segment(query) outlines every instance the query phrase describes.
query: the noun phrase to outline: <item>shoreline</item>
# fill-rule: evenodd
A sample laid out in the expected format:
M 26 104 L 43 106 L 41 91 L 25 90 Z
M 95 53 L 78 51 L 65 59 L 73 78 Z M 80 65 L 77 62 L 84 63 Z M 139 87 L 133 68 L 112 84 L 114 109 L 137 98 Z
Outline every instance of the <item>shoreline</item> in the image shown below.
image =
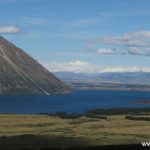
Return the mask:
M 127 92 L 129 91 L 134 92 L 150 92 L 150 89 L 133 89 L 129 88 L 131 89 L 127 88 L 74 88 L 73 91 L 89 91 L 87 90 L 92 91 L 120 91 L 124 92 L 122 91 Z

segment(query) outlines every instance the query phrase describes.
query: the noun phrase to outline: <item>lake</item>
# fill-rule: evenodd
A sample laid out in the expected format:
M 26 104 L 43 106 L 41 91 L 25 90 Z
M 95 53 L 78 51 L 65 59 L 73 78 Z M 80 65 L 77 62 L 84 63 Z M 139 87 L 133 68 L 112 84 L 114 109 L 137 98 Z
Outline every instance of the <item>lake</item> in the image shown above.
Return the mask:
M 60 112 L 71 112 L 82 113 L 88 110 L 96 108 L 117 108 L 124 107 L 137 108 L 150 107 L 150 104 L 144 104 L 134 103 L 134 101 L 141 100 L 150 100 L 150 92 L 128 91 L 110 91 L 90 90 L 87 90 L 83 91 L 75 91 L 71 93 L 64 95 L 53 95 L 47 96 L 43 95 L 37 96 L 0 96 L 0 113 L 22 113 L 31 114 L 42 113 L 49 112 L 47 113 Z

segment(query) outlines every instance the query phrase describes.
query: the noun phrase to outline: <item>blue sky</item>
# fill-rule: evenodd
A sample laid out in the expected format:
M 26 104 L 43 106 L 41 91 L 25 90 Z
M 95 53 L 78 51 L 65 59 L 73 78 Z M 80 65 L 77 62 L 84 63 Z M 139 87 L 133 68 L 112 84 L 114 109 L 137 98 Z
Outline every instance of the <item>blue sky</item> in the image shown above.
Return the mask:
M 51 71 L 63 71 L 86 72 L 118 71 L 150 71 L 150 26 L 149 22 L 150 18 L 150 0 L 0 0 L 0 34 L 17 45 L 18 46 L 23 49 L 37 60 L 44 65 Z

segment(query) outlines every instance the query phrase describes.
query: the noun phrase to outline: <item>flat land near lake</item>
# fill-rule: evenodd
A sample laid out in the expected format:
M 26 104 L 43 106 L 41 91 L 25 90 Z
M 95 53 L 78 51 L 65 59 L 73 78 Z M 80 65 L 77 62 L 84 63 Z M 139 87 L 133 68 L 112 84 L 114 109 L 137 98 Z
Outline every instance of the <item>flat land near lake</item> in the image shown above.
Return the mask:
M 15 140 L 15 145 L 20 144 L 26 146 L 28 142 L 32 145 L 32 140 L 35 145 L 44 145 L 51 146 L 48 144 L 53 144 L 53 146 L 60 146 L 89 145 L 102 145 L 125 144 L 139 144 L 143 141 L 147 141 L 150 140 L 150 121 L 136 120 L 131 120 L 125 119 L 125 115 L 117 115 L 107 116 L 107 118 L 91 118 L 83 116 L 75 119 L 63 119 L 56 116 L 40 115 L 30 115 L 0 114 L 0 146 L 5 144 L 5 140 L 7 142 L 11 139 L 9 145 L 10 147 L 11 143 L 13 148 L 13 140 Z M 25 141 L 18 141 L 25 139 Z M 11 138 L 16 137 L 12 140 Z M 43 143 L 41 139 L 43 139 Z

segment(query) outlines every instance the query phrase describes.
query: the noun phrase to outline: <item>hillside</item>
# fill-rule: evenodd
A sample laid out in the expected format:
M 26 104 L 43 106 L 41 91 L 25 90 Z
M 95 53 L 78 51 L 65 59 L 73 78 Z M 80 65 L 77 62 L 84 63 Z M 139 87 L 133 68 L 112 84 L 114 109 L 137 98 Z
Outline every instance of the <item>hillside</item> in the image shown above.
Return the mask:
M 2 37 L 0 37 L 0 88 L 0 94 L 46 94 L 61 93 L 65 93 L 70 91 L 70 88 L 48 71 L 40 64 L 21 49 L 17 47 Z

